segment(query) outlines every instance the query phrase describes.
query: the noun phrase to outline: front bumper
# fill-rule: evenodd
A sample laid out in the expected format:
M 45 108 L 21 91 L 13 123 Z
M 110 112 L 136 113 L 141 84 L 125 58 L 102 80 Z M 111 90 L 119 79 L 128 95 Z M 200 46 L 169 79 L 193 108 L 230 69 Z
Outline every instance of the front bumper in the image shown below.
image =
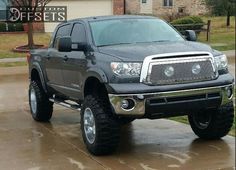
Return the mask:
M 117 115 L 124 116 L 147 117 L 159 117 L 165 117 L 163 116 L 159 116 L 165 113 L 187 112 L 188 111 L 212 108 L 216 108 L 222 105 L 224 105 L 232 101 L 233 95 L 233 90 L 234 86 L 232 83 L 226 85 L 202 88 L 198 88 L 183 90 L 172 91 L 151 93 L 144 93 L 138 94 L 140 93 L 130 94 L 109 94 L 109 99 L 114 111 Z M 134 104 L 134 107 L 127 109 L 122 108 L 122 101 L 126 99 L 132 100 Z M 232 95 L 228 95 L 229 89 L 232 91 Z

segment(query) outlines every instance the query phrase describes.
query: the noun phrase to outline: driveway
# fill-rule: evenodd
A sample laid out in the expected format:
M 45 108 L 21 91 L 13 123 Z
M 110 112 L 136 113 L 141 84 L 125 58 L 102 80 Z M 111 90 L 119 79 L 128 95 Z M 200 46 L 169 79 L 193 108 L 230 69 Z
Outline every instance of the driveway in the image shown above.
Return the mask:
M 27 75 L 22 71 L 14 70 L 20 74 L 10 75 L 3 75 L 4 71 L 0 70 L 0 106 L 0 169 L 33 170 L 46 170 L 50 169 L 63 170 L 67 170 L 80 169 L 85 170 L 89 169 L 96 170 L 105 169 L 124 170 L 135 169 L 140 170 L 177 169 L 185 170 L 204 169 L 235 169 L 235 138 L 229 136 L 217 141 L 206 141 L 198 139 L 194 134 L 189 126 L 187 125 L 167 120 L 136 120 L 131 124 L 122 128 L 121 133 L 121 141 L 118 150 L 112 155 L 108 156 L 96 157 L 91 155 L 87 152 L 82 140 L 80 128 L 80 117 L 78 112 L 71 111 L 55 105 L 54 115 L 50 123 L 39 123 L 32 120 L 29 111 L 27 99 L 27 92 L 28 84 Z

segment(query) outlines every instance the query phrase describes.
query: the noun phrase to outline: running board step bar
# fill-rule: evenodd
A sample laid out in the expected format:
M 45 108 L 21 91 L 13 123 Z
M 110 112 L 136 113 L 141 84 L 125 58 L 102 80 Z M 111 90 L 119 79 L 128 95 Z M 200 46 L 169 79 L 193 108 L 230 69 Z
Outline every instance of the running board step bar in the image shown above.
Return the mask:
M 49 101 L 50 101 L 61 106 L 74 110 L 79 111 L 81 110 L 81 105 L 77 104 L 73 104 L 62 100 L 58 100 L 54 98 L 50 98 Z

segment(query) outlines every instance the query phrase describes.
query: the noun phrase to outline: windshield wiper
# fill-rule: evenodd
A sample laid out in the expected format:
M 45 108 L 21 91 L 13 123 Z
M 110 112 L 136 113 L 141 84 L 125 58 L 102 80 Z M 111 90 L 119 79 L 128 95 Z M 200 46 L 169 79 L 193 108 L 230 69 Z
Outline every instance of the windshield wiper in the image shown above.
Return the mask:
M 169 42 L 171 40 L 158 40 L 156 41 L 151 41 L 154 42 Z
M 131 43 L 119 43 L 115 44 L 112 44 L 100 45 L 97 47 L 101 47 L 112 46 L 120 45 L 127 44 L 133 44 Z
M 142 42 L 135 42 L 138 43 L 149 43 L 162 42 L 169 42 L 171 40 L 156 40 L 158 41 L 154 41 Z
M 128 44 L 132 44 L 145 43 L 149 43 L 162 42 L 168 42 L 171 40 L 159 40 L 155 41 L 145 42 L 141 42 L 127 43 L 122 43 L 112 44 L 100 45 L 97 47 L 101 47 L 112 46 L 119 45 Z

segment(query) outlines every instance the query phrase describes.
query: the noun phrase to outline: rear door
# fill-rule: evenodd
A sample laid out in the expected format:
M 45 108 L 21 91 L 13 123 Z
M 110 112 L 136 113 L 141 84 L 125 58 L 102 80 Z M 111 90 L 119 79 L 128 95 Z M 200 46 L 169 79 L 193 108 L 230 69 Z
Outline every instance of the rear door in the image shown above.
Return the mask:
M 61 92 L 63 90 L 63 86 L 64 82 L 62 72 L 62 65 L 64 61 L 64 56 L 66 55 L 62 52 L 60 52 L 56 49 L 56 45 L 60 37 L 66 36 L 70 36 L 71 26 L 70 24 L 66 24 L 61 26 L 57 29 L 55 37 L 51 46 L 48 50 L 48 52 L 46 58 L 47 61 L 45 63 L 46 67 L 46 71 L 48 82 L 48 83 L 51 87 L 57 91 Z
M 84 52 L 82 51 L 73 51 L 66 54 L 68 58 L 67 61 L 63 61 L 63 69 L 64 85 L 66 88 L 66 95 L 76 100 L 80 98 L 82 93 L 81 92 L 82 80 L 81 82 L 82 76 L 82 71 L 86 69 L 87 63 L 86 57 Z M 85 26 L 81 23 L 75 23 L 73 26 L 71 34 L 72 45 L 74 43 L 87 43 L 86 32 Z

